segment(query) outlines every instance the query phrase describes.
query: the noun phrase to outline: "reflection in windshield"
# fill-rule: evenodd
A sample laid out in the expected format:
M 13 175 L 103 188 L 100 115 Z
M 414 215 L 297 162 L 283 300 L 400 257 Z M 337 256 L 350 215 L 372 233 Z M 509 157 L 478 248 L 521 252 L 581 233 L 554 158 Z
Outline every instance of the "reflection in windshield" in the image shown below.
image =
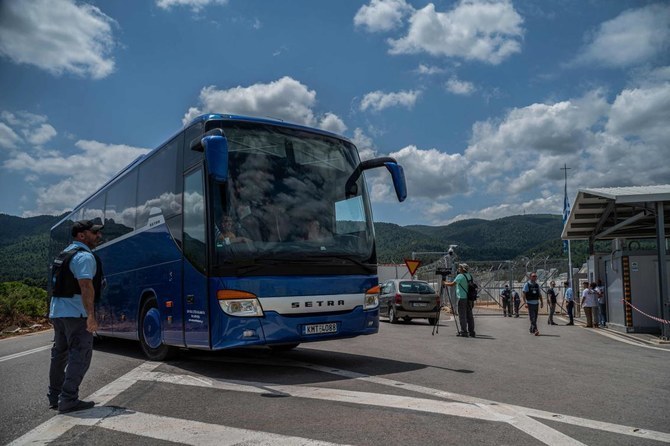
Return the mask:
M 369 204 L 364 194 L 347 198 L 345 192 L 346 181 L 359 162 L 355 146 L 336 138 L 281 127 L 244 123 L 226 122 L 221 124 L 228 142 L 229 152 L 229 178 L 227 182 L 213 185 L 214 215 L 213 239 L 216 244 L 216 263 L 226 263 L 245 259 L 298 258 L 310 255 L 327 256 L 350 256 L 359 262 L 370 259 L 373 249 L 372 229 Z M 365 187 L 361 176 L 357 190 L 365 193 Z

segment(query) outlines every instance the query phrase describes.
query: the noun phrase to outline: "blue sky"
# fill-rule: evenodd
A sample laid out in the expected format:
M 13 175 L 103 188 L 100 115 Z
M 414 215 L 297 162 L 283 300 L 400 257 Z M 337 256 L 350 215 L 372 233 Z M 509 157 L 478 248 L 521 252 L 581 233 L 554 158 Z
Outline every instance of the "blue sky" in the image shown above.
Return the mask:
M 139 155 L 158 145 L 198 113 L 215 112 L 273 117 L 330 130 L 354 140 L 364 158 L 392 155 L 405 167 L 409 198 L 398 204 L 385 171 L 367 175 L 376 221 L 410 224 L 444 225 L 465 218 L 493 219 L 522 213 L 562 213 L 564 162 L 569 168 L 568 195 L 572 201 L 578 188 L 662 184 L 670 183 L 670 3 L 666 1 L 591 0 L 519 1 L 300 0 L 153 0 L 138 1 L 0 0 L 0 212 L 23 217 L 67 211 Z

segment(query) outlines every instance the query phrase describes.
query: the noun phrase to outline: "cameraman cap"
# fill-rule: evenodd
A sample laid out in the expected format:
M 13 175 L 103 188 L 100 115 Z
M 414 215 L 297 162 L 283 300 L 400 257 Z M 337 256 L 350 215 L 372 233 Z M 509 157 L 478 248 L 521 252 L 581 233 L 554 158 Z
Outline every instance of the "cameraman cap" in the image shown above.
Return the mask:
M 469 266 L 465 263 L 461 263 L 457 266 L 459 266 L 459 268 L 461 268 L 466 272 L 468 272 L 469 268 Z
M 89 230 L 93 232 L 97 232 L 103 229 L 103 225 L 95 224 L 89 220 L 82 220 L 74 223 L 71 231 L 72 237 L 76 237 L 77 234 L 84 231 Z

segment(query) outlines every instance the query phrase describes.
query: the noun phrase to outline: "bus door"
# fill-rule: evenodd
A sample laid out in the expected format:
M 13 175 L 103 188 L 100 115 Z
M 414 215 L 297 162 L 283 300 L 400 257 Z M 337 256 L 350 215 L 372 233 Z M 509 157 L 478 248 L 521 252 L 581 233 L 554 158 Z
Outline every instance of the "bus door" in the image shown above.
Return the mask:
M 206 205 L 202 167 L 199 167 L 185 174 L 184 179 L 183 218 L 183 287 L 182 300 L 184 312 L 184 336 L 186 347 L 210 348 L 207 278 L 205 273 L 206 257 Z

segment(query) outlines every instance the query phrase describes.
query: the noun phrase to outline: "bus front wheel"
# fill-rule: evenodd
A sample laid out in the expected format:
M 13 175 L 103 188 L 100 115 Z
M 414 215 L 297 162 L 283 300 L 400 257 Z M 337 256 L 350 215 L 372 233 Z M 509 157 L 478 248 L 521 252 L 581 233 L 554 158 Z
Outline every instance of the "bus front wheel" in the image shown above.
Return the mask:
M 142 350 L 147 358 L 153 361 L 162 361 L 171 358 L 178 351 L 173 347 L 168 346 L 162 343 L 162 331 L 160 311 L 158 309 L 156 298 L 150 298 L 143 303 L 139 326 L 139 337 Z

